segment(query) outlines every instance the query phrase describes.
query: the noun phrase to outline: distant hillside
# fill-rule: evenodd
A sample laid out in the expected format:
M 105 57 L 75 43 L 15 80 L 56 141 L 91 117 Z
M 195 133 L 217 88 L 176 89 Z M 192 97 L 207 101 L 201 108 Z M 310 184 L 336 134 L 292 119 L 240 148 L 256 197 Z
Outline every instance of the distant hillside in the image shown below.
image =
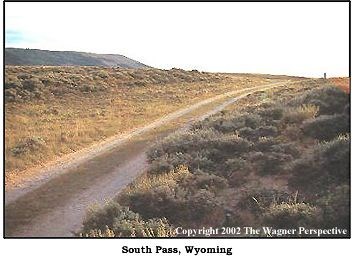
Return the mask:
M 35 65 L 58 66 L 102 66 L 111 67 L 136 68 L 147 68 L 148 66 L 139 62 L 118 54 L 98 54 L 81 52 L 67 51 L 53 51 L 34 49 L 6 48 L 5 51 L 5 65 Z

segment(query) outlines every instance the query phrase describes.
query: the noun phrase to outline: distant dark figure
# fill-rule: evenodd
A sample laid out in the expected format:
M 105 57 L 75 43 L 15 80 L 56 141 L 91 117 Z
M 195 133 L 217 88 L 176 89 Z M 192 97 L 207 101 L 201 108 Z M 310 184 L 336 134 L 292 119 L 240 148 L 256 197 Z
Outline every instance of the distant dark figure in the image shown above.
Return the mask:
M 326 79 L 326 74 L 325 72 L 323 78 Z

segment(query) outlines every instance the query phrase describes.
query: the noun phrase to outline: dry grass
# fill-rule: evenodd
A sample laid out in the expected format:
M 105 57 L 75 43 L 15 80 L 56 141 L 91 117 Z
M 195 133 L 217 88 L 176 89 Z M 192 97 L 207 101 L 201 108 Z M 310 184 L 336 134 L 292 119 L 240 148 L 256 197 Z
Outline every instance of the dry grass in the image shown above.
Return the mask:
M 122 191 L 121 196 L 128 196 L 133 195 L 136 193 L 142 193 L 153 188 L 160 186 L 167 186 L 171 187 L 176 186 L 178 181 L 191 175 L 191 174 L 186 166 L 180 166 L 174 171 L 165 171 L 169 173 L 165 173 L 158 175 L 149 175 L 151 176 L 144 175 L 136 180 L 129 186 Z
M 41 165 L 67 154 L 75 152 L 114 135 L 118 135 L 146 124 L 173 111 L 214 95 L 239 88 L 248 87 L 255 83 L 263 83 L 267 79 L 258 75 L 249 80 L 245 75 L 237 76 L 192 72 L 175 69 L 168 71 L 153 69 L 140 70 L 91 67 L 6 67 L 5 80 L 5 91 L 10 91 L 5 100 L 5 157 L 6 173 L 16 173 L 35 166 Z M 44 144 L 20 153 L 16 152 L 17 148 L 33 138 L 42 139 Z
M 295 108 L 289 108 L 285 111 L 283 119 L 285 123 L 300 123 L 305 120 L 308 119 L 315 118 L 319 111 L 319 107 L 311 104 L 304 104 L 300 106 Z

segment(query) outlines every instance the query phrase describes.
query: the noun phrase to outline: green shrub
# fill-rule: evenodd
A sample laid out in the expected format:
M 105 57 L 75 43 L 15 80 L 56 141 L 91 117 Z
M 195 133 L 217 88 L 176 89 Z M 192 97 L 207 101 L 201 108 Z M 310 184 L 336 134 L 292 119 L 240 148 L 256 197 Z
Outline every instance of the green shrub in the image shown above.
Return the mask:
M 179 183 L 180 186 L 186 189 L 191 192 L 196 191 L 200 189 L 204 189 L 212 192 L 215 193 L 219 192 L 219 191 L 228 187 L 228 183 L 226 179 L 222 177 L 212 174 L 206 173 L 202 171 L 198 170 L 192 176 L 184 178 Z
M 279 120 L 283 117 L 283 113 L 284 111 L 282 107 L 271 107 L 261 110 L 258 112 L 260 116 L 264 119 L 266 119 L 266 121 L 271 122 L 275 120 Z
M 340 134 L 344 134 L 348 132 L 350 128 L 349 117 L 342 115 L 322 115 L 316 118 L 307 120 L 303 123 L 302 129 L 304 134 L 313 138 L 321 140 L 330 140 L 339 135 Z
M 228 181 L 231 186 L 239 186 L 247 182 L 247 177 L 250 173 L 250 171 L 246 169 L 239 169 L 241 170 L 237 170 L 230 172 L 228 176 L 227 177 Z
M 187 189 L 176 186 L 174 187 L 161 185 L 150 189 L 142 193 L 136 193 L 133 195 L 129 196 L 128 204 L 132 209 L 140 214 L 145 218 L 161 217 L 165 217 L 173 224 L 189 225 L 197 223 L 211 214 L 216 212 L 220 209 L 222 209 L 220 203 L 213 193 L 207 190 L 203 189 L 203 195 L 199 191 L 188 191 Z
M 113 230 L 112 230 L 107 227 L 105 227 L 107 228 L 103 231 L 99 229 L 92 229 L 87 232 L 80 232 L 76 234 L 76 235 L 80 237 L 91 238 L 107 238 L 111 237 L 111 238 L 115 237 Z
M 205 189 L 201 189 L 193 194 L 188 196 L 187 203 L 188 210 L 187 215 L 187 221 L 190 221 L 189 225 L 204 226 L 212 226 L 216 227 L 222 225 L 223 221 L 224 223 L 225 216 L 222 202 L 217 198 L 216 198 L 215 194 Z
M 176 168 L 181 165 L 186 165 L 192 173 L 198 169 L 207 171 L 211 171 L 215 169 L 214 162 L 208 158 L 209 152 L 205 150 L 200 151 L 192 151 L 188 153 L 184 153 L 178 152 L 170 154 L 167 154 L 152 161 L 149 171 L 150 174 L 156 174 L 161 173 L 168 172 Z
M 241 158 L 231 158 L 233 159 L 228 159 L 225 163 L 226 166 L 225 169 L 224 175 L 228 180 L 231 186 L 237 186 L 245 182 L 246 181 L 246 177 L 249 175 L 250 171 L 250 167 L 248 163 L 245 159 Z
M 224 133 L 228 133 L 236 131 L 237 129 L 241 127 L 241 123 L 243 124 L 244 122 L 243 120 L 237 121 L 231 121 L 224 118 L 219 118 L 213 122 L 213 128 L 218 131 Z M 238 124 L 239 122 L 240 124 Z
M 349 95 L 337 87 L 331 86 L 328 86 L 320 88 L 311 90 L 310 92 L 304 95 L 301 95 L 294 101 L 300 104 L 311 104 L 319 107 L 319 115 L 327 115 L 338 114 L 343 112 L 343 108 L 349 103 Z
M 31 74 L 25 73 L 21 73 L 17 75 L 17 78 L 21 80 L 24 80 L 29 79 L 33 77 Z
M 9 89 L 5 89 L 5 101 L 8 102 L 13 102 L 18 101 L 22 98 L 21 97 L 19 94 L 17 89 L 15 88 L 7 88 Z
M 251 144 L 247 139 L 242 138 L 237 135 L 226 135 L 224 136 L 219 138 L 212 141 L 212 147 L 217 148 L 215 149 L 221 150 L 226 154 L 240 154 L 249 151 Z
M 350 149 L 349 138 L 342 136 L 328 142 L 317 145 L 311 152 L 306 153 L 299 159 L 294 161 L 291 170 L 292 176 L 289 180 L 289 184 L 291 187 L 313 193 L 319 193 L 328 190 L 331 186 L 335 186 L 349 182 L 349 175 L 350 171 L 349 162 L 350 155 L 349 154 Z
M 275 137 L 259 137 L 257 142 L 255 144 L 254 148 L 256 151 L 265 152 L 271 150 L 271 148 L 272 148 L 277 145 L 280 144 L 279 140 L 274 138 Z
M 185 201 L 187 193 L 184 189 L 178 187 L 177 183 L 184 178 L 190 176 L 188 169 L 179 169 L 178 171 L 157 175 L 153 175 L 141 179 L 135 182 L 120 194 L 118 200 L 124 205 L 129 206 L 134 211 L 142 215 L 146 219 L 157 217 L 167 217 L 173 224 L 175 221 L 181 213 L 183 214 L 186 210 L 186 202 Z
M 304 120 L 309 119 L 314 119 L 319 111 L 319 107 L 309 104 L 304 104 L 296 108 L 291 108 L 286 110 L 284 114 L 283 119 L 284 123 L 289 124 L 293 124 L 293 123 L 297 124 L 301 124 Z
M 349 185 L 346 184 L 335 187 L 333 190 L 328 191 L 323 197 L 316 201 L 316 203 L 322 210 L 322 216 L 323 220 L 322 221 L 323 227 L 329 228 L 334 227 L 346 228 L 349 229 L 350 215 L 350 190 Z
M 172 172 L 155 176 L 151 176 L 141 181 L 134 184 L 120 194 L 119 198 L 119 202 L 129 207 L 135 212 L 139 213 L 144 219 L 148 219 L 158 217 L 164 217 L 174 224 L 192 225 L 200 223 L 200 221 L 213 217 L 216 213 L 220 215 L 220 210 L 223 211 L 221 203 L 215 195 L 218 190 L 227 185 L 225 180 L 219 177 L 199 172 L 194 175 L 185 170 L 180 168 L 177 172 Z M 199 215 L 195 215 L 196 202 L 198 202 Z M 205 200 L 200 196 L 202 189 Z M 213 218 L 214 224 L 219 216 Z M 210 206 L 209 210 L 205 207 Z M 197 197 L 198 201 L 195 200 Z
M 147 154 L 149 161 L 152 161 L 166 154 L 175 153 L 186 153 L 191 151 L 200 150 L 209 146 L 209 142 L 220 137 L 219 133 L 212 129 L 201 129 L 199 130 L 189 131 L 186 133 L 176 133 L 169 136 L 157 143 L 149 150 Z
M 241 196 L 240 200 L 238 204 L 238 208 L 250 211 L 254 216 L 259 216 L 263 213 L 265 209 L 269 208 L 270 205 L 275 204 L 279 204 L 290 201 L 294 198 L 292 195 L 286 192 L 274 189 L 260 188 L 262 189 L 256 188 L 252 188 L 250 189 L 246 189 Z
M 249 127 L 244 127 L 242 128 L 241 128 L 237 131 L 241 137 L 248 139 L 252 139 L 256 138 L 255 135 L 256 135 L 255 131 L 256 130 Z
M 141 177 L 134 181 L 129 186 L 124 189 L 119 196 L 119 201 L 126 202 L 125 199 L 129 200 L 130 196 L 150 190 L 151 188 L 155 188 L 161 186 L 168 186 L 173 189 L 177 184 L 179 182 L 185 178 L 192 176 L 189 170 L 186 166 L 181 166 L 176 169 L 167 173 L 160 174 L 156 175 L 146 175 Z
M 173 224 L 184 218 L 188 209 L 186 201 L 185 201 L 187 193 L 182 188 L 160 185 L 158 186 L 147 190 L 141 193 L 137 192 L 133 195 L 130 195 L 128 203 L 129 207 L 136 212 L 140 213 L 144 218 L 153 218 L 159 216 L 165 217 L 169 219 Z
M 83 228 L 79 234 L 79 235 L 87 237 L 166 237 L 174 235 L 172 227 L 165 218 L 156 218 L 145 221 L 141 218 L 139 214 L 133 212 L 127 207 L 123 207 L 115 202 L 110 202 L 103 207 L 98 209 L 91 209 L 88 213 L 83 223 Z
M 23 89 L 24 89 L 30 92 L 34 92 L 38 91 L 44 86 L 42 82 L 39 79 L 35 78 L 30 78 L 32 79 L 27 79 L 23 81 L 22 80 Z
M 298 149 L 296 144 L 294 143 L 281 143 L 277 144 L 270 146 L 269 151 L 274 152 L 286 154 L 290 155 L 294 158 L 298 158 L 300 155 L 300 153 Z
M 265 152 L 261 154 L 263 155 L 259 155 L 257 160 L 254 160 L 257 171 L 259 174 L 264 175 L 276 174 L 280 172 L 285 169 L 283 166 L 292 160 L 292 156 L 287 154 L 276 152 Z
M 282 203 L 280 204 L 272 204 L 262 215 L 263 225 L 271 226 L 277 228 L 297 228 L 301 226 L 306 227 L 313 227 L 317 226 L 319 222 L 320 210 L 314 206 L 304 203 Z
M 263 121 L 261 116 L 257 114 L 246 114 L 248 115 L 243 115 L 244 121 L 244 123 L 245 127 L 249 127 L 250 128 L 255 129 L 263 125 Z
M 321 144 L 315 149 L 315 153 L 317 153 L 322 159 L 321 163 L 324 169 L 325 168 L 330 172 L 332 172 L 334 177 L 338 179 L 337 183 L 346 182 L 349 178 L 350 168 L 349 164 L 350 158 L 350 141 L 349 136 L 340 136 L 335 139 L 325 144 Z
M 274 137 L 278 135 L 279 134 L 278 129 L 274 126 L 261 126 L 255 130 L 254 131 L 253 136 L 254 138 L 265 137 Z
M 132 220 L 139 221 L 139 215 L 133 212 L 126 207 L 122 207 L 122 206 L 115 202 L 109 202 L 103 208 L 95 207 L 91 208 L 87 213 L 83 223 L 83 232 L 88 232 L 93 229 L 105 230 L 106 227 L 113 228 L 114 220 Z
M 105 87 L 96 85 L 84 85 L 80 87 L 81 91 L 87 93 L 97 92 L 101 91 L 105 89 Z
M 260 126 L 259 128 L 253 129 L 249 127 L 245 127 L 238 130 L 239 135 L 249 140 L 254 141 L 261 137 L 274 137 L 278 135 L 279 134 L 279 130 L 274 126 Z
M 173 227 L 169 223 L 165 218 L 154 218 L 145 221 L 141 219 L 137 220 L 122 220 L 116 219 L 113 225 L 113 231 L 115 236 L 124 237 L 128 236 L 129 237 L 170 237 L 175 235 Z
M 97 71 L 96 75 L 102 79 L 107 79 L 109 77 L 109 73 L 107 71 L 103 70 L 98 70 L 100 71 Z
M 5 90 L 7 89 L 11 89 L 22 88 L 22 86 L 21 81 L 14 76 L 6 76 L 5 78 L 5 82 L 4 86 Z
M 157 159 L 152 161 L 148 171 L 149 174 L 157 174 L 166 173 L 174 169 L 176 165 L 177 166 L 183 164 L 183 162 L 181 163 L 177 162 L 179 163 L 172 164 L 171 162 L 171 158 L 170 160 L 169 155 L 165 155 Z
M 202 128 L 200 127 L 212 128 L 218 131 L 225 133 L 229 133 L 233 132 L 238 131 L 242 128 L 247 127 L 254 129 L 264 124 L 261 116 L 257 114 L 251 114 L 246 112 L 242 114 L 235 113 L 231 113 L 226 115 L 221 114 L 221 116 L 216 116 L 208 120 L 198 124 L 197 127 Z
M 287 140 L 294 141 L 299 142 L 297 141 L 302 141 L 304 136 L 303 137 L 303 133 L 301 129 L 298 125 L 286 125 L 285 129 L 282 130 L 282 136 Z
M 44 147 L 46 143 L 41 137 L 35 136 L 33 137 L 27 138 L 20 142 L 13 148 L 11 150 L 12 153 L 17 156 L 20 155 L 30 152 L 33 152 L 38 150 Z
M 246 168 L 247 168 L 247 161 L 245 159 L 238 157 L 236 158 L 231 158 L 226 160 L 225 164 L 228 171 L 235 171 L 242 170 Z

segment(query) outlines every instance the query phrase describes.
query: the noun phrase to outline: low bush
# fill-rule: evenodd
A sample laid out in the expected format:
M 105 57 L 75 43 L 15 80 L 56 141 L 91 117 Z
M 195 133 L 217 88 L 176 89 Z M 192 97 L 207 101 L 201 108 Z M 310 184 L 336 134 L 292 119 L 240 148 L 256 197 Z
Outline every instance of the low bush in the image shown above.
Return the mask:
M 35 78 L 30 78 L 32 79 L 27 79 L 23 81 L 22 80 L 23 89 L 24 89 L 30 92 L 40 91 L 40 89 L 44 86 L 42 82 L 39 79 Z
M 129 196 L 134 195 L 138 193 L 148 191 L 149 189 L 158 187 L 162 185 L 167 186 L 174 188 L 177 184 L 179 182 L 184 179 L 189 177 L 192 175 L 186 166 L 181 166 L 176 169 L 169 172 L 170 173 L 165 173 L 157 175 L 144 176 L 136 180 L 130 185 L 126 188 L 124 190 L 119 196 L 119 200 L 124 202 L 125 198 L 129 198 Z
M 198 123 L 197 127 L 201 128 L 202 127 L 206 128 L 210 127 L 216 130 L 225 134 L 228 133 L 232 133 L 240 130 L 245 127 L 252 128 L 250 129 L 255 129 L 260 126 L 264 124 L 263 120 L 261 116 L 257 114 L 251 114 L 246 112 L 242 114 L 234 113 L 230 113 L 226 115 L 217 116 L 206 122 Z
M 263 121 L 261 116 L 257 114 L 248 114 L 243 116 L 244 120 L 244 123 L 245 127 L 249 127 L 250 128 L 255 129 L 263 125 Z
M 246 177 L 249 175 L 250 171 L 250 166 L 247 161 L 243 158 L 238 157 L 240 158 L 235 158 L 227 159 L 225 163 L 225 169 L 222 174 L 222 175 L 228 179 L 229 184 L 233 186 L 237 186 L 245 182 L 246 181 Z
M 302 141 L 304 136 L 303 137 L 303 133 L 301 129 L 298 125 L 292 124 L 294 125 L 286 125 L 282 132 L 282 136 L 287 140 L 294 141 Z
M 338 185 L 349 182 L 350 170 L 350 143 L 349 136 L 339 136 L 339 137 L 327 143 L 319 145 L 315 150 L 316 156 L 315 155 L 316 160 L 320 160 L 319 162 L 323 171 L 326 172 L 324 176 L 329 184 L 334 183 L 332 184 Z
M 272 204 L 262 215 L 263 225 L 271 226 L 277 228 L 297 228 L 301 226 L 306 227 L 314 227 L 319 224 L 320 210 L 314 206 L 304 203 L 283 203 L 279 204 Z
M 250 173 L 251 172 L 247 169 L 242 169 L 238 170 L 235 170 L 229 173 L 229 174 L 227 177 L 228 181 L 231 186 L 239 186 L 246 182 L 247 181 L 247 177 Z
M 290 143 L 281 143 L 270 146 L 269 150 L 272 152 L 283 153 L 283 154 L 287 154 L 292 156 L 292 158 L 296 158 L 300 157 L 300 153 L 296 144 L 294 143 L 288 142 Z
M 280 144 L 279 140 L 273 137 L 259 137 L 257 142 L 255 144 L 254 149 L 255 151 L 264 152 L 272 150 L 270 149 L 277 145 Z
M 238 204 L 238 208 L 250 211 L 254 216 L 259 216 L 263 213 L 265 209 L 268 209 L 270 205 L 275 204 L 279 204 L 291 201 L 294 197 L 290 194 L 286 192 L 274 189 L 260 188 L 262 189 L 254 188 L 246 189 L 242 195 Z
M 329 228 L 334 227 L 339 227 L 349 229 L 350 215 L 350 189 L 349 185 L 346 184 L 335 187 L 333 190 L 327 192 L 326 194 L 316 201 L 316 203 L 322 210 L 322 221 L 323 227 Z
M 97 71 L 96 75 L 99 77 L 103 79 L 106 79 L 110 76 L 108 72 L 104 70 L 99 70 L 101 71 Z
M 7 102 L 11 102 L 20 101 L 22 97 L 19 94 L 16 88 L 7 88 L 9 89 L 5 89 L 4 94 L 5 92 L 5 101 Z
M 41 137 L 35 136 L 33 137 L 27 138 L 20 142 L 13 148 L 11 150 L 12 153 L 17 156 L 17 155 L 21 155 L 26 153 L 29 152 L 33 152 L 38 150 L 44 147 L 46 143 Z
M 262 109 L 258 112 L 260 116 L 264 119 L 269 123 L 270 121 L 271 123 L 275 120 L 280 120 L 283 116 L 284 109 L 282 107 L 278 107 L 274 106 L 276 107 L 270 107 L 262 110 Z
M 22 88 L 22 84 L 20 80 L 17 77 L 13 76 L 8 76 L 5 78 L 5 82 L 4 86 L 5 90 L 8 89 Z
M 17 76 L 18 79 L 24 80 L 29 79 L 33 77 L 31 74 L 27 73 L 19 73 Z
M 209 226 L 216 227 L 222 225 L 225 219 L 223 204 L 215 195 L 215 194 L 208 190 L 204 189 L 200 189 L 191 195 L 188 196 L 187 201 L 188 212 L 187 213 L 187 225 L 196 226 Z M 182 221 L 180 223 L 184 225 L 185 221 Z
M 214 213 L 219 213 L 219 210 L 222 209 L 221 205 L 214 193 L 210 192 L 209 190 L 201 189 L 197 191 L 189 191 L 187 189 L 177 186 L 173 187 L 169 186 L 161 185 L 143 192 L 137 192 L 129 197 L 128 205 L 133 211 L 137 212 L 147 219 L 157 217 L 166 217 L 171 223 L 181 225 L 192 225 L 197 224 Z
M 322 115 L 316 118 L 311 119 L 307 120 L 303 123 L 302 130 L 305 135 L 320 140 L 330 140 L 339 135 L 339 134 L 343 134 L 348 133 L 350 128 L 349 117 L 343 115 L 339 115 Z
M 143 192 L 136 192 L 132 195 L 130 195 L 127 204 L 134 211 L 142 215 L 146 219 L 153 218 L 158 216 L 162 216 L 167 218 L 173 223 L 178 223 L 183 221 L 181 220 L 186 220 L 188 215 L 188 209 L 191 209 L 187 205 L 186 199 L 187 197 L 187 192 L 183 189 L 176 186 L 159 185 L 157 187 L 148 189 Z
M 293 96 L 287 96 L 276 103 L 269 103 L 246 109 L 244 113 L 228 111 L 219 114 L 196 124 L 187 132 L 173 134 L 156 143 L 148 152 L 148 160 L 152 164 L 147 174 L 122 191 L 117 200 L 120 204 L 131 208 L 118 214 L 115 210 L 105 213 L 108 221 L 99 221 L 86 229 L 85 233 L 93 235 L 131 235 L 144 236 L 148 235 L 146 228 L 164 228 L 163 232 L 169 232 L 170 225 L 190 227 L 211 226 L 240 223 L 246 225 L 269 226 L 280 228 L 348 226 L 349 217 L 349 136 L 336 137 L 349 132 L 349 122 L 348 107 L 342 104 L 349 99 L 335 89 L 329 88 L 314 89 L 304 95 L 299 88 L 296 92 L 304 96 L 290 100 Z M 194 79 L 175 68 L 170 74 L 164 72 L 153 74 L 143 82 L 147 83 L 180 80 L 189 81 Z M 254 183 L 266 181 L 281 172 L 286 172 L 279 176 L 281 183 L 277 189 L 255 188 Z M 131 82 L 140 81 L 140 73 L 129 72 L 128 76 L 137 79 Z M 226 196 L 230 193 L 240 194 L 237 188 L 242 185 L 247 190 L 241 190 L 241 196 Z M 311 146 L 317 140 L 327 140 L 315 147 Z M 296 195 L 278 189 L 288 189 L 296 191 Z M 290 177 L 287 185 L 282 183 Z M 153 235 L 160 234 L 153 231 Z M 297 195 L 300 189 L 301 196 Z
M 79 234 L 80 236 L 89 237 L 166 237 L 175 235 L 172 227 L 165 218 L 155 218 L 144 221 L 139 214 L 133 212 L 127 207 L 123 207 L 115 202 L 110 202 L 103 207 L 89 210 L 89 211 L 83 223 L 83 228 Z
M 245 159 L 240 157 L 235 157 L 237 158 L 231 158 L 226 160 L 225 165 L 226 165 L 227 171 L 234 171 L 245 170 L 243 169 L 247 168 L 247 164 L 248 164 L 246 160 Z
M 219 138 L 221 135 L 216 131 L 212 129 L 198 129 L 200 130 L 195 130 L 184 133 L 176 133 L 169 136 L 165 138 L 161 141 L 157 143 L 149 150 L 147 154 L 149 161 L 152 161 L 166 154 L 175 153 L 184 153 L 192 151 L 199 150 L 205 147 L 209 147 L 209 143 L 213 140 Z
M 166 154 L 158 159 L 152 161 L 149 171 L 150 174 L 158 174 L 170 171 L 182 165 L 186 165 L 192 173 L 199 169 L 207 171 L 212 171 L 215 169 L 215 165 L 213 161 L 212 161 L 207 157 L 211 154 L 207 151 L 204 150 L 200 151 L 194 151 L 187 153 L 183 153 L 179 152 L 170 154 Z
M 286 124 L 300 124 L 304 121 L 308 119 L 314 119 L 318 113 L 319 109 L 319 107 L 309 104 L 304 104 L 296 108 L 288 108 L 284 114 L 283 118 L 283 122 Z
M 166 217 L 172 224 L 187 225 L 194 225 L 213 217 L 212 225 L 217 224 L 223 217 L 220 218 L 220 211 L 223 211 L 221 201 L 214 195 L 219 189 L 227 185 L 226 180 L 219 177 L 202 173 L 198 173 L 194 175 L 190 174 L 186 168 L 182 167 L 177 171 L 155 176 L 150 176 L 135 183 L 121 193 L 118 200 L 124 205 L 128 206 L 135 212 L 139 213 L 144 219 L 148 219 L 158 217 Z M 196 214 L 196 209 L 198 209 L 198 214 Z M 214 217 L 216 213 L 219 215 Z
M 277 152 L 266 152 L 261 155 L 259 155 L 257 159 L 253 159 L 255 163 L 254 166 L 259 174 L 260 173 L 262 175 L 266 175 L 277 174 L 281 172 L 286 169 L 283 166 L 293 159 L 291 155 L 286 154 Z
M 191 193 L 200 189 L 204 189 L 214 193 L 216 193 L 223 189 L 226 189 L 228 186 L 228 182 L 225 178 L 212 174 L 206 173 L 202 171 L 198 170 L 191 176 L 183 178 L 179 184 L 182 187 L 189 190 Z
M 226 135 L 224 136 L 219 138 L 212 141 L 211 145 L 216 149 L 221 150 L 226 154 L 224 155 L 231 154 L 240 154 L 249 151 L 250 148 L 252 144 L 248 140 L 238 136 L 239 135 Z
M 152 161 L 148 171 L 149 174 L 158 174 L 167 173 L 175 168 L 176 165 L 184 164 L 182 163 L 184 162 L 180 163 L 181 162 L 175 163 L 171 163 L 171 159 L 168 154 L 167 154 L 153 161 Z
M 349 137 L 341 136 L 331 141 L 320 144 L 312 149 L 311 152 L 306 153 L 299 159 L 295 160 L 292 166 L 291 171 L 292 176 L 289 180 L 289 185 L 294 188 L 318 194 L 329 189 L 330 187 L 349 182 L 349 175 L 350 171 L 349 162 L 350 155 L 349 154 L 350 150 Z
M 89 85 L 85 84 L 87 85 L 83 85 L 78 88 L 83 92 L 88 93 L 99 92 L 103 91 L 107 89 L 108 88 L 103 85 L 92 85 L 94 84 Z
M 332 86 L 327 86 L 320 88 L 314 89 L 304 95 L 301 95 L 293 101 L 293 103 L 302 104 L 310 104 L 319 107 L 318 115 L 329 115 L 342 113 L 344 106 L 348 104 L 349 100 L 349 95 L 340 89 L 336 87 Z

